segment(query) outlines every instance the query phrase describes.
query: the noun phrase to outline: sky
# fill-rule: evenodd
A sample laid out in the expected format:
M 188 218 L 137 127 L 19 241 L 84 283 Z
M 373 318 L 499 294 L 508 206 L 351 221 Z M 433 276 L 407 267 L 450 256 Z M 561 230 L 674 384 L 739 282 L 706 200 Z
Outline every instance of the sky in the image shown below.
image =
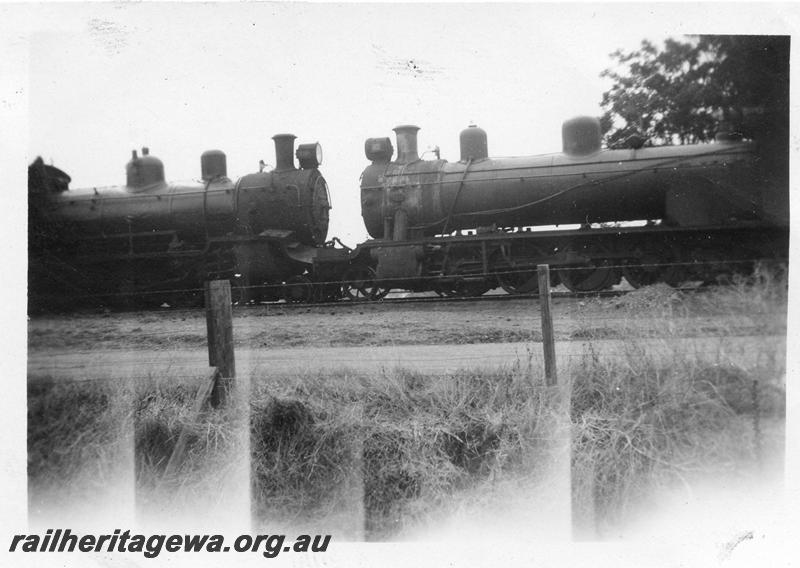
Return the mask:
M 287 132 L 297 134 L 299 143 L 320 141 L 324 157 L 321 169 L 329 184 L 333 206 L 329 234 L 353 246 L 367 237 L 360 218 L 359 175 L 367 164 L 362 147 L 367 137 L 391 136 L 394 125 L 418 124 L 420 153 L 439 145 L 444 159 L 458 160 L 458 133 L 472 122 L 487 130 L 490 156 L 525 155 L 560 151 L 561 122 L 578 114 L 601 115 L 600 99 L 610 83 L 599 74 L 613 63 L 608 54 L 617 49 L 634 50 L 645 37 L 657 42 L 682 33 L 718 31 L 726 26 L 726 12 L 710 6 L 595 4 L 472 4 L 124 3 L 32 5 L 29 49 L 27 162 L 39 155 L 71 175 L 74 188 L 124 184 L 124 167 L 134 148 L 147 147 L 164 162 L 168 181 L 199 178 L 199 155 L 212 147 L 226 152 L 231 179 L 257 170 L 259 159 L 275 164 L 272 134 Z M 780 26 L 785 12 L 766 9 L 748 21 L 748 29 Z

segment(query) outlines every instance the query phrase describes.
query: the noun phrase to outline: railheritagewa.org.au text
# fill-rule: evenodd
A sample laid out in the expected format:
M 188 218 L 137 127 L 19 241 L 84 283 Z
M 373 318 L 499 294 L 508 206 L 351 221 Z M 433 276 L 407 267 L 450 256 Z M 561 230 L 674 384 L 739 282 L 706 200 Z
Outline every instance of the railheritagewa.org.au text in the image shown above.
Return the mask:
M 48 529 L 44 534 L 16 534 L 12 536 L 9 552 L 100 552 L 141 553 L 147 558 L 155 558 L 164 552 L 171 553 L 228 553 L 232 552 L 247 553 L 260 553 L 266 558 L 274 558 L 283 553 L 326 552 L 331 540 L 331 535 L 300 535 L 288 540 L 286 535 L 274 534 L 239 535 L 231 541 L 218 534 L 154 534 L 148 535 L 133 533 L 129 530 L 115 529 L 111 534 L 77 534 L 68 529 Z

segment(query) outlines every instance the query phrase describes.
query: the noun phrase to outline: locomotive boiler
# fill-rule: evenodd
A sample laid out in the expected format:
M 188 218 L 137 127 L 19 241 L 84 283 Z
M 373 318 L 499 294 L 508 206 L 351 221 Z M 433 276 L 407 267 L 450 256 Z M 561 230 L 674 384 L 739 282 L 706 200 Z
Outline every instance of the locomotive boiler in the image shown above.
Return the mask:
M 610 287 L 624 275 L 635 286 L 662 280 L 673 284 L 688 277 L 710 279 L 726 264 L 740 264 L 749 259 L 788 255 L 788 207 L 787 166 L 774 159 L 763 160 L 763 144 L 743 140 L 734 133 L 720 132 L 715 143 L 684 146 L 644 147 L 643 140 L 631 139 L 628 149 L 602 150 L 599 120 L 580 116 L 563 124 L 563 152 L 538 156 L 489 158 L 486 132 L 473 126 L 460 133 L 460 161 L 420 160 L 417 149 L 417 126 L 408 125 L 396 127 L 397 158 L 389 138 L 370 138 L 365 143 L 365 154 L 372 163 L 362 173 L 361 192 L 362 214 L 367 231 L 375 240 L 370 245 L 377 278 L 392 286 L 423 290 L 435 281 L 445 293 L 481 293 L 497 283 L 511 293 L 535 291 L 534 269 L 540 262 L 555 266 L 557 278 L 573 291 L 592 291 Z M 556 231 L 554 226 L 572 224 L 580 228 Z
M 256 289 L 267 299 L 276 299 L 281 293 L 282 282 L 309 269 L 316 249 L 327 239 L 330 202 L 326 181 L 320 172 L 321 148 L 317 143 L 299 145 L 296 154 L 300 168 L 294 166 L 294 135 L 282 133 L 273 137 L 276 150 L 276 168 L 243 176 L 235 182 L 228 178 L 225 153 L 210 149 L 201 156 L 201 181 L 167 183 L 162 162 L 143 147 L 141 156 L 135 150 L 126 166 L 126 185 L 69 190 L 70 177 L 38 159 L 29 167 L 29 244 L 30 258 L 29 291 L 32 305 L 65 299 L 69 302 L 84 299 L 96 304 L 114 304 L 121 300 L 180 303 L 199 299 L 204 279 L 228 278 L 243 292 Z

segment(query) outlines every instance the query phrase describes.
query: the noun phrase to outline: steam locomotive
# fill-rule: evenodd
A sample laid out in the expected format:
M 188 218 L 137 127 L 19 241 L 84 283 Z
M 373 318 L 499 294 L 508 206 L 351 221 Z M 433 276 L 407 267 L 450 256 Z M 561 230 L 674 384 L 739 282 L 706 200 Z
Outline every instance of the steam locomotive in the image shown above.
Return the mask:
M 788 140 L 744 141 L 739 134 L 723 129 L 712 144 L 650 147 L 634 136 L 622 149 L 602 149 L 600 125 L 596 118 L 578 117 L 563 123 L 563 152 L 538 156 L 489 158 L 487 132 L 473 125 L 460 133 L 460 161 L 420 160 L 417 148 L 417 125 L 396 127 L 397 157 L 390 138 L 369 138 L 364 145 L 369 162 L 361 177 L 362 218 L 371 238 L 352 249 L 326 242 L 330 204 L 327 184 L 318 169 L 322 158 L 319 144 L 300 144 L 296 153 L 300 168 L 294 167 L 294 135 L 275 135 L 276 168 L 247 175 L 233 183 L 227 176 L 225 154 L 214 149 L 201 155 L 201 182 L 165 183 L 163 163 L 144 149 L 128 161 L 126 186 L 69 190 L 70 176 L 38 159 L 29 167 L 29 290 L 32 306 L 63 298 L 71 305 L 82 298 L 111 303 L 120 300 L 149 304 L 196 302 L 205 279 L 231 279 L 240 302 L 283 299 L 298 302 L 355 298 L 378 299 L 394 288 L 451 295 L 478 295 L 500 286 L 509 294 L 537 292 L 536 265 L 550 264 L 552 281 L 579 293 L 601 290 L 619 283 L 623 277 L 634 287 L 660 282 L 676 285 L 687 279 L 709 281 L 731 272 L 751 270 L 755 260 L 788 260 Z
M 96 305 L 197 303 L 205 279 L 231 279 L 244 294 L 253 289 L 251 283 L 263 284 L 260 299 L 277 300 L 285 280 L 306 272 L 317 249 L 325 245 L 328 228 L 330 201 L 327 183 L 318 168 L 322 158 L 320 144 L 300 144 L 296 153 L 300 168 L 294 166 L 294 134 L 280 134 L 273 137 L 276 149 L 276 168 L 243 176 L 234 182 L 227 177 L 226 154 L 214 149 L 201 155 L 201 182 L 166 183 L 163 163 L 144 147 L 140 157 L 135 150 L 126 166 L 126 184 L 122 186 L 69 190 L 70 176 L 38 158 L 29 168 L 29 295 L 31 307 L 87 302 Z
M 757 144 L 723 129 L 714 143 L 685 146 L 644 147 L 644 140 L 633 137 L 623 149 L 601 150 L 601 131 L 598 119 L 579 116 L 562 124 L 563 152 L 529 157 L 489 158 L 486 132 L 474 125 L 460 132 L 460 161 L 420 160 L 417 149 L 417 126 L 407 125 L 396 127 L 397 158 L 389 138 L 369 138 L 364 150 L 371 163 L 362 173 L 361 196 L 363 222 L 373 239 L 365 244 L 379 286 L 417 290 L 434 289 L 444 294 L 477 295 L 499 285 L 510 294 L 537 291 L 536 265 L 548 264 L 555 269 L 554 280 L 577 292 L 599 291 L 620 282 L 622 275 L 635 287 L 662 281 L 674 285 L 688 279 L 710 281 L 724 274 L 752 269 L 754 259 L 788 259 L 788 141 Z

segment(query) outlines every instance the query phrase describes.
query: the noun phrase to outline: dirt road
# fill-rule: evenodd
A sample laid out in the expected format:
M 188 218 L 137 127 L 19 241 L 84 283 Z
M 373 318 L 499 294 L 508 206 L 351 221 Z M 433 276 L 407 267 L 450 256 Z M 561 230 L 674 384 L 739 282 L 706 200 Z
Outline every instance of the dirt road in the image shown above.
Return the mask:
M 538 302 L 527 298 L 502 301 L 397 305 L 371 303 L 334 306 L 302 306 L 268 305 L 234 310 L 234 335 L 238 375 L 256 377 L 347 368 L 362 373 L 398 367 L 434 373 L 448 372 L 461 368 L 491 367 L 532 364 L 542 368 L 541 326 Z M 621 298 L 560 299 L 553 302 L 554 325 L 559 368 L 565 369 L 589 351 L 601 357 L 637 356 L 637 347 L 667 360 L 701 356 L 711 363 L 724 357 L 743 365 L 761 365 L 760 358 L 785 354 L 786 307 L 756 300 L 735 288 L 722 289 L 713 294 L 682 294 L 664 285 L 644 288 Z M 203 375 L 207 366 L 205 312 L 199 309 L 140 313 L 84 313 L 33 317 L 28 324 L 28 379 L 64 379 L 145 378 L 151 376 L 192 379 Z
M 400 368 L 432 373 L 446 373 L 465 368 L 491 368 L 516 366 L 542 368 L 542 344 L 533 342 L 446 345 L 404 345 L 388 346 L 272 348 L 236 347 L 237 373 L 255 378 L 277 377 L 281 375 L 323 372 L 346 369 L 361 373 L 372 373 Z M 150 376 L 167 376 L 177 379 L 191 380 L 203 376 L 208 363 L 205 349 L 176 349 L 157 351 L 141 351 L 112 349 L 93 351 L 51 351 L 30 353 L 28 359 L 28 380 L 52 378 L 62 380 L 145 379 Z M 774 357 L 785 352 L 786 337 L 780 336 L 744 336 L 730 337 L 625 340 L 557 341 L 556 351 L 559 368 L 566 369 L 589 352 L 603 358 L 627 356 L 636 357 L 640 348 L 650 357 L 663 359 L 665 364 L 677 357 L 684 359 L 696 358 L 711 364 L 723 360 L 744 366 L 765 364 L 764 357 Z M 758 347 L 765 344 L 771 347 L 769 354 Z

